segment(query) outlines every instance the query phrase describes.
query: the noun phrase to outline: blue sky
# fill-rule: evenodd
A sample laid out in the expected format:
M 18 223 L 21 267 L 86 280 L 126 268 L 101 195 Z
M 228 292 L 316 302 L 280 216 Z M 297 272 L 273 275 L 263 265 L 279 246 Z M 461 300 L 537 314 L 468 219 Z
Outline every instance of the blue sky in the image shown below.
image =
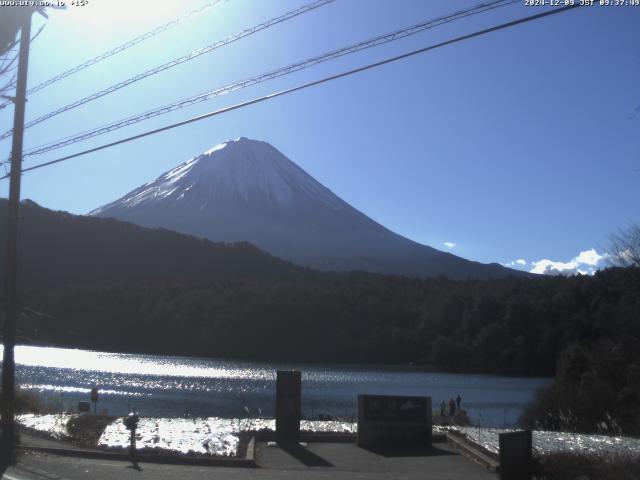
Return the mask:
M 608 234 L 640 219 L 640 93 L 640 7 L 598 7 L 579 9 L 450 46 L 354 76 L 23 175 L 23 195 L 47 207 L 82 214 L 115 199 L 213 145 L 240 136 L 268 141 L 342 198 L 387 227 L 414 240 L 476 261 L 501 263 L 536 271 L 590 271 L 602 265 Z M 273 69 L 314 55 L 479 3 L 470 1 L 338 0 L 328 5 L 145 80 L 25 131 L 26 149 Z M 159 64 L 309 2 L 297 0 L 229 0 L 185 23 L 28 97 L 27 121 Z M 44 30 L 32 45 L 28 85 L 32 86 L 207 2 L 194 0 L 178 2 L 127 2 L 116 0 L 91 0 L 87 5 L 51 13 Z M 311 80 L 542 10 L 519 3 L 435 28 L 400 41 L 326 63 L 80 143 L 26 160 L 27 166 Z M 11 126 L 11 108 L 0 111 L 2 132 Z M 9 139 L 0 142 L 1 155 L 9 155 Z M 2 181 L 0 195 L 7 196 L 8 184 Z

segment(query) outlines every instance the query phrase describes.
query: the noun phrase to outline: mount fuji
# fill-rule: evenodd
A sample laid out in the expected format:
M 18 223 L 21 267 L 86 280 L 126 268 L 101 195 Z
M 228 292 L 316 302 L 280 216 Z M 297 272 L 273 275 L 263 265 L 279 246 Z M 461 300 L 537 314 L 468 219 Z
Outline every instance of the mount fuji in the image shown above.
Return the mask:
M 298 264 L 322 270 L 358 270 L 414 276 L 430 276 L 445 275 L 451 278 L 492 278 L 523 274 L 496 264 L 480 264 L 415 242 L 391 231 L 355 209 L 313 178 L 270 144 L 242 137 L 218 145 L 116 200 L 89 213 L 93 216 L 110 217 L 147 227 L 160 227 L 219 242 L 247 241 L 274 255 Z

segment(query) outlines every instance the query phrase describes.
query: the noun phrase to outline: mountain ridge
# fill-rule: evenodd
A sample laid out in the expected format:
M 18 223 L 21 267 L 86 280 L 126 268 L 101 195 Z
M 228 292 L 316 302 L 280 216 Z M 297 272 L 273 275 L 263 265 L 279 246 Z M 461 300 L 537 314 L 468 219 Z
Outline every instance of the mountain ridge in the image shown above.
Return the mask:
M 250 281 L 297 280 L 314 276 L 315 272 L 272 256 L 245 242 L 234 244 L 215 243 L 165 229 L 151 229 L 110 218 L 100 218 L 75 215 L 62 211 L 49 210 L 30 200 L 23 200 L 20 207 L 18 280 L 21 287 L 36 288 L 70 285 L 103 285 L 119 282 L 190 282 L 199 283 L 220 280 L 245 280 Z M 6 238 L 7 199 L 0 199 L 0 250 L 4 249 Z M 4 257 L 0 257 L 0 270 L 4 270 Z

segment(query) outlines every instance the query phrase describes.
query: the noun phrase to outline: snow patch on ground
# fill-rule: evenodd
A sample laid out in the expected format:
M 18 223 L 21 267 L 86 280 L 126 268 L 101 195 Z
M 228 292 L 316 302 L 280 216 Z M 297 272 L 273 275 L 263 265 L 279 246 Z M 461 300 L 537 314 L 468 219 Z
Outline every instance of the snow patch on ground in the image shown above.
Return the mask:
M 243 432 L 254 432 L 268 430 L 275 431 L 275 419 L 227 419 L 215 417 L 190 419 L 174 418 L 141 418 L 138 426 L 137 437 L 137 445 L 139 449 L 150 448 L 156 448 L 174 451 L 186 454 L 190 452 L 198 454 L 224 456 L 236 456 L 239 444 L 239 434 Z M 130 440 L 129 433 L 121 419 L 107 426 L 99 441 L 98 446 L 121 448 L 127 448 Z M 352 422 L 332 421 L 319 421 L 301 420 L 301 431 L 318 432 L 355 433 L 356 429 L 356 424 Z
M 137 445 L 139 449 L 161 449 L 186 454 L 190 453 L 220 456 L 237 456 L 240 441 L 239 436 L 242 432 L 275 431 L 275 419 L 229 419 L 216 417 L 202 418 L 166 418 L 144 417 L 140 419 L 137 434 Z M 587 453 L 598 453 L 610 455 L 640 455 L 640 438 L 543 431 L 533 431 L 534 454 L 541 455 L 563 451 Z M 16 416 L 18 422 L 26 427 L 49 434 L 60 439 L 68 438 L 67 423 L 74 415 L 68 414 L 50 414 L 42 415 L 26 414 Z M 433 426 L 434 433 L 444 433 L 448 431 L 457 431 L 466 437 L 470 442 L 475 443 L 494 453 L 498 454 L 499 434 L 513 430 L 503 429 L 468 427 L 445 427 Z M 357 423 L 337 420 L 302 420 L 300 425 L 303 432 L 349 433 L 353 434 L 357 432 Z M 106 427 L 98 442 L 98 446 L 126 449 L 129 445 L 130 433 L 124 425 L 122 419 L 118 419 Z
M 56 438 L 64 439 L 69 437 L 67 429 L 68 420 L 74 415 L 62 413 L 63 414 L 48 414 L 42 415 L 30 414 L 16 415 L 16 419 L 18 423 L 28 428 L 46 433 Z
M 543 455 L 562 451 L 586 453 L 597 453 L 611 455 L 640 455 L 640 439 L 638 438 L 570 433 L 566 432 L 538 431 L 533 431 L 532 436 L 534 455 Z M 451 427 L 452 430 L 456 430 L 463 434 L 468 440 L 481 446 L 497 455 L 499 448 L 499 434 L 515 430 L 471 427 Z
M 163 449 L 186 454 L 191 452 L 196 454 L 226 456 L 235 456 L 238 450 L 239 438 L 236 434 L 237 430 L 233 425 L 234 419 L 221 422 L 216 418 L 208 419 L 152 418 L 141 418 L 137 430 L 137 448 L 142 449 Z M 130 438 L 130 432 L 124 426 L 122 418 L 107 426 L 97 445 L 125 449 L 129 446 Z

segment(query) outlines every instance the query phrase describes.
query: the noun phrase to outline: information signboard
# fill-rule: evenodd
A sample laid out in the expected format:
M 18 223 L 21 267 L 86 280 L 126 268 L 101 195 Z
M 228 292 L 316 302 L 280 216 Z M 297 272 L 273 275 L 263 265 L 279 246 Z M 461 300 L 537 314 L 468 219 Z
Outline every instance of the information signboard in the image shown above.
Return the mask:
M 431 445 L 432 431 L 431 397 L 407 396 L 358 395 L 358 444 L 362 446 L 370 446 L 386 444 L 410 443 Z

